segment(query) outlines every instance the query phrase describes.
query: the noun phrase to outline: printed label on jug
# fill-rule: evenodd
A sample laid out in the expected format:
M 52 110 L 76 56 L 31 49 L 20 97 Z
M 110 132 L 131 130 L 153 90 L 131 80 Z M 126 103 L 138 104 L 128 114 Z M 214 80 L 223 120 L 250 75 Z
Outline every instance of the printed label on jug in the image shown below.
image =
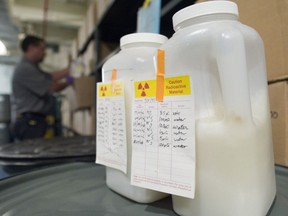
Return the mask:
M 131 181 L 132 185 L 160 191 L 190 198 L 194 198 L 195 188 L 195 130 L 194 107 L 194 97 L 191 88 L 190 76 L 182 76 L 178 77 L 166 78 L 164 82 L 164 102 L 157 102 L 155 98 L 156 92 L 156 80 L 146 80 L 134 82 L 134 92 L 132 124 L 132 170 Z
M 97 126 L 96 159 L 96 163 L 102 164 L 123 171 L 125 174 L 127 171 L 127 157 L 126 134 L 125 113 L 124 90 L 123 83 L 119 81 L 114 81 L 112 87 L 112 83 L 97 83 Z
M 171 78 L 166 78 L 164 81 L 164 96 L 178 96 L 191 95 L 191 91 L 190 80 L 189 76 L 183 76 L 179 77 Z M 146 81 L 140 81 L 134 82 L 134 92 L 135 98 L 154 97 L 156 96 L 156 84 L 157 86 L 156 80 L 150 80 Z

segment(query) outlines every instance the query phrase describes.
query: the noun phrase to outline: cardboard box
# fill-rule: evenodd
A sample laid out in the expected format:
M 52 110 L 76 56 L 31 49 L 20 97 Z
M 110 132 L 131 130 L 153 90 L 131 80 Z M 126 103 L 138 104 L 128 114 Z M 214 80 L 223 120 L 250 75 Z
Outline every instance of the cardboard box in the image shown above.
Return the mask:
M 75 78 L 74 82 L 73 87 L 68 88 L 65 92 L 65 94 L 69 102 L 71 110 L 74 111 L 83 109 L 90 108 L 95 105 L 96 101 L 96 94 L 95 96 L 96 88 L 96 80 L 95 76 L 85 76 L 81 77 Z
M 265 47 L 267 70 L 267 74 L 268 80 L 274 79 L 278 77 L 284 76 L 288 74 L 288 8 L 288 1 L 286 0 L 232 0 L 237 3 L 239 8 L 240 21 L 245 24 L 255 29 L 260 35 L 264 42 Z M 196 2 L 205 2 L 202 0 L 200 0 Z
M 288 81 L 286 80 L 277 80 L 279 81 L 269 84 L 269 94 L 271 114 L 272 132 L 273 137 L 274 153 L 275 163 L 284 166 L 288 166 Z

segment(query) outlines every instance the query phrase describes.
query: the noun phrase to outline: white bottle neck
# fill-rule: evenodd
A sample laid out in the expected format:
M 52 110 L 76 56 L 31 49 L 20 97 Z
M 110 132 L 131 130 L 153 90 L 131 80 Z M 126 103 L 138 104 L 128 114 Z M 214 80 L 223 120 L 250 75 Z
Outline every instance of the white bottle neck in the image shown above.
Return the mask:
M 176 26 L 175 25 L 175 30 L 176 32 L 181 29 L 194 25 L 203 23 L 221 21 L 238 21 L 239 19 L 237 15 L 231 14 L 211 14 L 209 15 L 205 15 L 189 19 L 186 20 L 180 23 Z
M 121 45 L 121 50 L 135 48 L 145 47 L 148 48 L 148 47 L 155 48 L 155 49 L 160 47 L 162 44 L 150 42 L 142 42 L 140 43 L 132 43 L 126 44 L 122 46 Z

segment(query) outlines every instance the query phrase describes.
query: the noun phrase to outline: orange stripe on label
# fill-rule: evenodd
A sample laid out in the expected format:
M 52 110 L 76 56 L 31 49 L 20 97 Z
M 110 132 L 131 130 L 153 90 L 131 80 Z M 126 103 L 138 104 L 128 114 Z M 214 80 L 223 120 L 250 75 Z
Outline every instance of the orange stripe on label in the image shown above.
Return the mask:
M 111 91 L 114 92 L 115 90 L 115 81 L 117 78 L 117 70 L 115 68 L 112 70 L 112 74 L 111 81 L 112 79 L 111 86 Z
M 163 50 L 158 49 L 157 56 L 157 70 L 156 87 L 156 100 L 159 102 L 163 102 L 164 94 L 164 83 L 165 65 L 165 59 L 164 61 L 165 55 L 165 51 Z

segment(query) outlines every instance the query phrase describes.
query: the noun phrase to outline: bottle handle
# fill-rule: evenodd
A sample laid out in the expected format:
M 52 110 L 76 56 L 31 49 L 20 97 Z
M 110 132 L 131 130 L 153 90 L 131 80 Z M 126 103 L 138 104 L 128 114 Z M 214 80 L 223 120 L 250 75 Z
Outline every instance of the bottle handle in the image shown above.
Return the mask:
M 241 33 L 238 30 L 232 29 L 221 33 L 216 36 L 215 44 L 214 44 L 216 60 L 217 62 L 221 85 L 226 119 L 231 117 L 236 118 L 251 120 L 252 118 L 251 103 L 250 98 L 249 87 L 246 58 L 245 51 L 244 39 Z

